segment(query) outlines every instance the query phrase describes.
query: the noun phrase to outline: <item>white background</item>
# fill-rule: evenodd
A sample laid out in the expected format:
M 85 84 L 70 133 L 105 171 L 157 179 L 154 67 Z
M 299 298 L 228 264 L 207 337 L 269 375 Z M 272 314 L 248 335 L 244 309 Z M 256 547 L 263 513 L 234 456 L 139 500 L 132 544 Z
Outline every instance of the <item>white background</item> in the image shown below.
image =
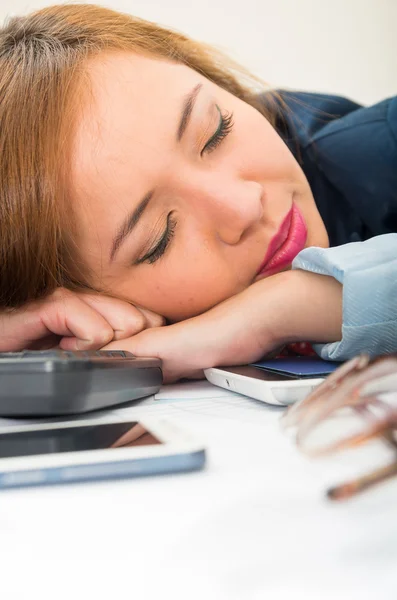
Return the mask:
M 397 93 L 397 0 L 169 0 L 110 0 L 102 2 L 97 3 L 166 25 L 201 40 L 217 45 L 274 86 L 313 91 L 322 91 L 346 95 L 365 104 L 372 103 Z M 21 14 L 56 2 L 45 0 L 0 0 L 0 20 L 11 14 Z

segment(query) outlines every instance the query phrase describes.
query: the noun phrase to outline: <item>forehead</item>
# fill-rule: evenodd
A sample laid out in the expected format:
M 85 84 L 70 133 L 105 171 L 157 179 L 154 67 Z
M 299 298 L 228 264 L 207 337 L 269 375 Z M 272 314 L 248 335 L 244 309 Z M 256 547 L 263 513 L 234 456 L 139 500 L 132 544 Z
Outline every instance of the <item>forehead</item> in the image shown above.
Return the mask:
M 156 174 L 164 168 L 164 164 L 169 158 L 171 145 L 174 141 L 183 98 L 202 77 L 184 65 L 128 53 L 100 55 L 87 63 L 88 85 L 77 120 L 77 124 L 72 142 L 71 163 L 71 195 L 78 222 L 78 230 L 84 233 L 85 242 L 89 242 L 86 231 L 93 230 L 92 223 L 95 219 L 95 235 L 102 241 L 101 245 L 108 243 L 109 231 L 117 227 L 123 213 L 146 192 L 148 183 L 155 185 Z M 109 202 L 113 209 L 109 213 Z
M 109 103 L 123 107 L 128 103 L 133 102 L 134 108 L 144 110 L 146 114 L 153 107 L 158 111 L 161 107 L 165 99 L 177 99 L 184 89 L 189 78 L 193 80 L 197 74 L 184 65 L 156 58 L 130 53 L 103 53 L 87 62 L 86 69 L 90 82 L 91 98 L 91 108 L 95 109 L 97 118 L 105 118 Z
M 138 146 L 148 142 L 161 142 L 175 123 L 170 123 L 170 117 L 174 118 L 176 123 L 177 110 L 181 103 L 183 96 L 189 89 L 191 82 L 196 82 L 200 75 L 183 65 L 132 54 L 122 53 L 101 55 L 87 64 L 88 86 L 79 114 L 73 146 L 74 167 L 78 170 L 83 167 L 87 167 L 92 158 L 97 162 L 101 155 L 107 161 L 115 157 L 119 160 L 119 149 L 122 143 L 135 142 Z M 155 134 L 155 140 L 151 140 L 151 134 Z

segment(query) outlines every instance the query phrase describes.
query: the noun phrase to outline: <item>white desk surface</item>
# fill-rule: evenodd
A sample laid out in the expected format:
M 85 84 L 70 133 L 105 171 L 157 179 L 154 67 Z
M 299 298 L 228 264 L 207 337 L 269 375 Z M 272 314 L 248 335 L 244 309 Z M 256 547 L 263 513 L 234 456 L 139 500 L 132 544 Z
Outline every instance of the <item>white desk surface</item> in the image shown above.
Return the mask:
M 341 454 L 331 459 L 310 460 L 300 455 L 287 435 L 281 431 L 279 421 L 282 411 L 211 386 L 206 381 L 163 388 L 157 400 L 150 399 L 111 413 L 126 416 L 152 415 L 167 416 L 190 430 L 204 441 L 209 452 L 206 469 L 195 473 L 97 483 L 5 491 L 0 494 L 0 596 L 2 600 L 116 600 L 126 598 L 188 600 L 337 600 L 397 600 L 397 479 L 347 502 L 334 504 L 325 499 L 324 491 L 328 485 L 343 480 L 388 457 L 381 447 Z

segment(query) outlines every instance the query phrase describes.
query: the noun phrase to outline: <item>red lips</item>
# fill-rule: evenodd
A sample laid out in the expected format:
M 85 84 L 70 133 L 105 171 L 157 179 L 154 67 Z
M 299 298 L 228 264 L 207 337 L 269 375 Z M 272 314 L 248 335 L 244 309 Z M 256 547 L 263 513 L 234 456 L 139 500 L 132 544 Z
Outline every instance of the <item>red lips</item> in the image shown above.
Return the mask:
M 269 244 L 268 250 L 264 259 L 259 268 L 257 276 L 267 276 L 282 270 L 286 267 L 291 264 L 296 255 L 305 247 L 307 236 L 307 227 L 300 211 L 294 203 L 282 222 L 278 231 Z

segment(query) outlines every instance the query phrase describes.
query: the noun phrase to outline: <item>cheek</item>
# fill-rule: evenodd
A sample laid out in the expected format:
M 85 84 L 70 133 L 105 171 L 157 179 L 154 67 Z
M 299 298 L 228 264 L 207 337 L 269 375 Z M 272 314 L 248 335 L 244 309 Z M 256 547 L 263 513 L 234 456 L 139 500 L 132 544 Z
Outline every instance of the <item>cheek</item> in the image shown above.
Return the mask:
M 112 284 L 112 288 L 134 303 L 161 315 L 174 322 L 198 315 L 239 291 L 231 270 L 226 268 L 222 261 L 217 261 L 214 255 L 201 256 L 198 262 L 197 255 L 193 266 L 187 259 L 183 263 L 175 264 L 168 270 L 165 264 L 151 270 L 150 266 L 143 272 L 134 277 L 128 276 L 122 285 Z
M 239 166 L 245 176 L 264 183 L 274 181 L 292 181 L 299 178 L 299 169 L 293 156 L 284 142 L 269 122 L 259 113 L 249 114 L 239 125 L 239 134 L 236 140 L 237 152 L 239 156 Z

